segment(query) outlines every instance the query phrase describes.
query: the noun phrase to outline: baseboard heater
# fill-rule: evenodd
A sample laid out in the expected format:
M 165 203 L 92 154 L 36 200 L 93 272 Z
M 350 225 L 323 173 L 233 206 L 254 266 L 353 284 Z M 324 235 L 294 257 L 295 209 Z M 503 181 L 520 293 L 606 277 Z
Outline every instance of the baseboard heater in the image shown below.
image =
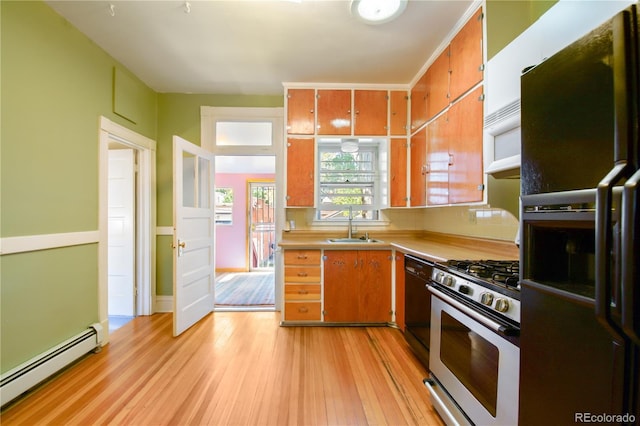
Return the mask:
M 9 371 L 0 376 L 0 405 L 3 406 L 84 355 L 100 347 L 103 335 L 103 327 L 96 322 L 84 331 Z

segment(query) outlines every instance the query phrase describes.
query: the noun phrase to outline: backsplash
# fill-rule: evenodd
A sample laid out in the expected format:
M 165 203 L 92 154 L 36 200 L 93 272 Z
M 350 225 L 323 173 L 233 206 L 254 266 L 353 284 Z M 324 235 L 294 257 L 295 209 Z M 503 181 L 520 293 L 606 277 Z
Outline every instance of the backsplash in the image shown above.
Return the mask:
M 385 224 L 367 226 L 365 231 L 369 232 L 377 230 L 424 230 L 433 232 L 510 241 L 515 239 L 519 224 L 517 219 L 510 213 L 502 209 L 479 205 L 477 206 L 451 206 L 416 209 L 390 209 L 382 210 L 382 218 Z M 345 230 L 345 224 L 317 226 L 313 224 L 315 209 L 286 209 L 286 223 L 285 229 L 289 229 L 289 222 L 294 221 L 296 230 Z M 357 226 L 354 222 L 354 227 L 357 231 Z

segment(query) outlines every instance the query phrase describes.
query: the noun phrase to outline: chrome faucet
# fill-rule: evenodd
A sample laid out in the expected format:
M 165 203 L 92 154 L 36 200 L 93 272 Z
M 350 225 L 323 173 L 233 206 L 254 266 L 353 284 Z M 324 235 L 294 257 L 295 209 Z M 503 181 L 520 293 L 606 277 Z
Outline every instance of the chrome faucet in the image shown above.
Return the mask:
M 353 234 L 352 229 L 353 214 L 353 210 L 352 206 L 349 206 L 348 226 L 348 238 L 351 239 Z

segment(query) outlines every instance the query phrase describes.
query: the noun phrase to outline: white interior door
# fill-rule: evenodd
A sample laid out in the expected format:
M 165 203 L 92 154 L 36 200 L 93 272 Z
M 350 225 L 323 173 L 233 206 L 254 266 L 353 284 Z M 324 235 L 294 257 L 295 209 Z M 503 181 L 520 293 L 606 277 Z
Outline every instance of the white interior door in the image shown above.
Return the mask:
M 174 336 L 179 335 L 214 309 L 214 282 L 215 278 L 214 257 L 214 158 L 213 154 L 175 135 L 173 139 L 174 155 L 174 266 L 174 307 L 173 312 Z
M 108 316 L 135 316 L 135 229 L 135 153 L 133 149 L 109 150 L 108 180 Z

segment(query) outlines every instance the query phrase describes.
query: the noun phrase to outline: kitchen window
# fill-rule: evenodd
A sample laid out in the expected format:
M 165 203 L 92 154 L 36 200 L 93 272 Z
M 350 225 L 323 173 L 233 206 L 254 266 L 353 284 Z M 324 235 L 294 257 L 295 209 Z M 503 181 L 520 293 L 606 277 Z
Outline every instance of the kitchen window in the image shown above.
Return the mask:
M 347 220 L 349 215 L 349 207 L 352 207 L 354 221 L 375 221 L 379 219 L 379 172 L 378 161 L 379 151 L 378 144 L 368 144 L 360 143 L 357 152 L 342 152 L 338 143 L 319 141 L 318 146 L 318 207 L 316 214 L 316 220 L 326 222 Z

